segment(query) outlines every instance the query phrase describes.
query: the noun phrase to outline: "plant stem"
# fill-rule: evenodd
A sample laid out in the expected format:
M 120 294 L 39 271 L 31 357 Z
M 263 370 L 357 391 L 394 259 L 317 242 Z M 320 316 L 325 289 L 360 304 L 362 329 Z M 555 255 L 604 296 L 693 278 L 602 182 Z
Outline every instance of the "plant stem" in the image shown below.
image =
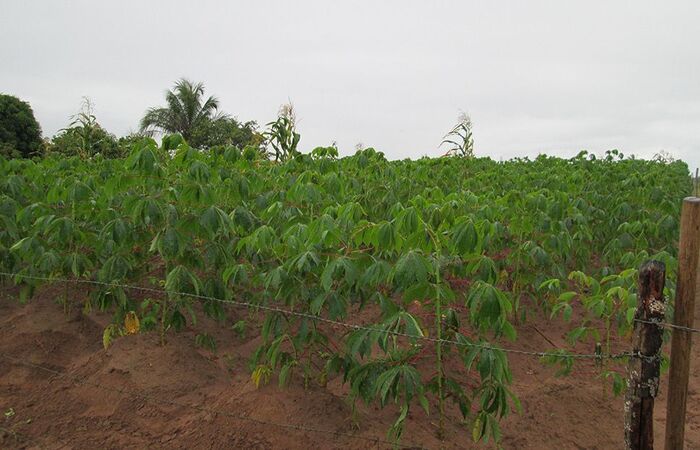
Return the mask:
M 68 302 L 68 282 L 67 280 L 64 284 L 63 303 L 63 307 L 64 313 L 67 317 L 68 316 L 70 312 L 70 310 Z
M 165 319 L 167 312 L 168 301 L 167 298 L 167 293 L 166 296 L 163 300 L 161 309 L 161 313 L 160 336 L 160 340 L 161 346 L 165 346 Z
M 440 292 L 438 289 L 435 303 L 436 331 L 437 340 L 436 347 L 436 364 L 438 380 L 439 424 L 438 436 L 441 441 L 444 437 L 444 404 L 443 381 L 442 348 L 442 322 L 441 297 Z M 437 284 L 438 286 L 440 281 L 439 268 L 436 272 Z

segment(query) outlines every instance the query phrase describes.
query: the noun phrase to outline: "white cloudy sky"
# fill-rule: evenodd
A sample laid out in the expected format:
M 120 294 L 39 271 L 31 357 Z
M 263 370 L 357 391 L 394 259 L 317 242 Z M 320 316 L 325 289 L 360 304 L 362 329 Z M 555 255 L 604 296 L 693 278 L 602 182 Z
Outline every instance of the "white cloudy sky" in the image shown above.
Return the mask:
M 31 102 L 46 136 L 65 126 L 85 95 L 93 100 L 99 122 L 117 135 L 133 130 L 147 107 L 162 104 L 163 92 L 180 76 L 204 82 L 208 92 L 220 98 L 222 109 L 244 120 L 255 119 L 261 124 L 273 119 L 280 104 L 290 99 L 296 107 L 304 150 L 337 141 L 343 155 L 351 153 L 358 141 L 398 158 L 441 154 L 437 146 L 462 109 L 473 117 L 477 154 L 500 158 L 548 153 L 569 156 L 584 148 L 599 153 L 611 148 L 648 157 L 663 149 L 688 162 L 692 169 L 700 164 L 700 1 L 361 1 L 345 2 L 323 1 L 66 1 L 0 0 L 0 90 Z

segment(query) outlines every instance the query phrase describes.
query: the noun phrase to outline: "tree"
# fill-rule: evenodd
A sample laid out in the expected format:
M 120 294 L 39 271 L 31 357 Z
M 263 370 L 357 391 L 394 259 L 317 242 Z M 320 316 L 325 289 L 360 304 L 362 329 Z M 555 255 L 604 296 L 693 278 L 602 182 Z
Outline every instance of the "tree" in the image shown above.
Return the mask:
M 223 117 L 217 120 L 211 121 L 203 125 L 196 128 L 192 136 L 192 140 L 198 143 L 200 148 L 210 149 L 215 146 L 232 146 L 242 149 L 249 145 L 259 147 L 265 138 L 257 131 L 257 123 L 253 121 L 242 123 L 233 117 Z
M 211 123 L 224 119 L 226 115 L 218 111 L 219 103 L 215 97 L 211 96 L 204 100 L 204 83 L 195 83 L 183 78 L 176 82 L 173 89 L 165 92 L 167 106 L 149 108 L 141 121 L 141 131 L 152 136 L 157 132 L 178 133 L 193 147 L 201 147 L 206 133 L 202 133 L 202 128 L 208 127 Z
M 123 157 L 126 152 L 125 146 L 120 145 L 115 136 L 104 129 L 97 121 L 93 111 L 93 107 L 89 98 L 84 97 L 80 112 L 73 116 L 69 127 L 63 129 L 56 135 L 52 139 L 48 145 L 47 153 L 58 153 L 71 156 L 76 155 L 82 158 L 89 158 L 99 154 L 107 158 Z
M 10 157 L 29 157 L 41 154 L 43 150 L 43 144 L 40 126 L 36 120 L 29 104 L 16 97 L 4 94 L 0 94 L 0 155 Z

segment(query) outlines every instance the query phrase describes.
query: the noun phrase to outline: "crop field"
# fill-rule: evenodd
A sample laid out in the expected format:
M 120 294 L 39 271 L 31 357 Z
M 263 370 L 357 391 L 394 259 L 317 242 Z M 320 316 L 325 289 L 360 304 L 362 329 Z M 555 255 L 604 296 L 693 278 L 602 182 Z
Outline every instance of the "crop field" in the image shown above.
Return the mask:
M 327 441 L 308 440 L 316 448 L 483 447 L 529 448 L 516 439 L 521 430 L 509 421 L 535 414 L 535 404 L 521 401 L 518 373 L 533 381 L 576 379 L 598 395 L 592 405 L 620 404 L 636 304 L 637 268 L 651 257 L 666 263 L 666 296 L 673 299 L 681 201 L 693 188 L 686 163 L 629 159 L 614 151 L 597 158 L 584 152 L 570 159 L 543 156 L 499 162 L 486 158 L 451 157 L 390 161 L 371 147 L 340 159 L 333 148 L 320 148 L 280 163 L 231 146 L 198 152 L 175 135 L 164 138 L 161 145 L 148 138 L 135 143 L 126 159 L 50 156 L 40 160 L 0 159 L 0 258 L 2 355 L 0 400 L 14 408 L 6 414 L 0 446 L 30 447 L 33 439 L 50 448 L 64 442 L 79 447 L 92 442 L 71 427 L 35 393 L 23 395 L 21 385 L 54 380 L 67 372 L 82 387 L 81 400 L 62 398 L 84 417 L 137 416 L 150 407 L 148 397 L 167 397 L 164 422 L 185 404 L 201 408 L 189 421 L 202 421 L 201 433 L 219 435 L 221 447 L 269 448 L 281 445 L 270 435 L 290 435 L 286 444 L 303 447 L 309 435 L 328 433 Z M 139 392 L 123 401 L 116 393 L 102 402 L 113 409 L 97 412 L 86 405 L 104 383 Z M 122 440 L 107 443 L 108 447 L 146 445 L 126 422 L 109 426 Z M 243 393 L 259 393 L 242 417 L 223 400 Z M 52 323 L 55 331 L 27 345 L 16 344 L 41 321 Z M 297 415 L 274 416 L 274 410 L 288 408 L 290 390 L 305 405 Z M 39 375 L 10 362 L 46 363 L 56 373 Z M 186 371 L 192 384 L 180 379 L 176 395 L 167 389 L 171 371 Z M 237 382 L 216 381 L 219 372 L 201 372 L 206 365 L 228 368 Z M 129 369 L 110 366 L 110 355 L 128 357 Z M 83 360 L 65 363 L 68 352 L 88 348 Z M 246 434 L 240 424 L 247 419 L 267 428 Z M 68 322 L 84 323 L 69 333 L 85 333 L 86 341 L 64 332 Z M 187 448 L 193 435 L 160 445 Z M 585 442 L 560 441 L 559 448 L 589 448 Z M 575 425 L 595 435 L 598 424 L 593 420 Z M 606 427 L 622 430 L 621 410 Z M 40 421 L 41 412 L 53 414 L 60 426 Z M 105 424 L 84 420 L 85 435 Z M 556 443 L 556 430 L 534 430 Z M 18 323 L 25 302 L 33 315 Z M 22 407 L 37 416 L 20 423 Z M 141 373 L 154 377 L 139 385 Z M 67 344 L 52 352 L 51 342 Z M 341 412 L 327 413 L 332 403 Z M 265 420 L 288 427 L 266 426 Z

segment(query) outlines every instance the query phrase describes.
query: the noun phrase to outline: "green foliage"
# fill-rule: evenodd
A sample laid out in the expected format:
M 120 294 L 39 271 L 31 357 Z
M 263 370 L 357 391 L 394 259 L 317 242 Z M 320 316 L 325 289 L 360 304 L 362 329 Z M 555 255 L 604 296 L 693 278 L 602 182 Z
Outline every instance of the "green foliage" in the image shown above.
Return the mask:
M 296 120 L 291 103 L 282 107 L 276 121 L 266 124 L 270 128 L 263 134 L 274 151 L 270 152 L 275 161 L 285 161 L 297 155 L 298 154 L 297 147 L 300 140 L 300 134 L 296 132 Z
M 48 157 L 40 161 L 0 159 L 0 269 L 16 273 L 22 299 L 28 301 L 39 284 L 25 276 L 35 275 L 148 286 L 166 291 L 143 301 L 119 286 L 93 286 L 84 306 L 113 312 L 117 324 L 131 311 L 137 311 L 144 331 L 159 331 L 163 342 L 169 333 L 194 328 L 199 346 L 214 348 L 212 343 L 197 327 L 198 314 L 209 316 L 239 336 L 256 321 L 228 323 L 221 301 L 244 301 L 264 315 L 259 346 L 249 363 L 253 382 L 261 387 L 275 376 L 278 385 L 325 383 L 334 378 L 348 385 L 351 399 L 382 406 L 396 404 L 397 414 L 388 436 L 398 442 L 411 414 L 445 414 L 444 402 L 454 402 L 474 440 L 499 440 L 499 419 L 520 406 L 510 389 L 512 379 L 506 354 L 497 343 L 517 337 L 512 323 L 531 308 L 544 307 L 553 318 L 562 317 L 571 324 L 571 344 L 628 332 L 634 295 L 634 268 L 650 256 L 665 261 L 668 271 L 667 296 L 673 297 L 680 198 L 692 188 L 686 164 L 608 158 L 594 160 L 583 154 L 568 160 L 546 157 L 496 162 L 486 158 L 389 161 L 371 147 L 343 159 L 327 148 L 300 157 L 285 149 L 276 162 L 263 158 L 256 147 L 195 150 L 179 135 L 165 136 L 160 146 L 152 139 L 135 140 L 126 159 Z M 564 372 L 574 370 L 574 362 L 563 350 L 544 359 L 561 365 Z M 343 333 L 318 318 L 360 323 L 366 326 Z M 303 313 L 303 317 L 281 313 L 274 308 Z M 439 405 L 435 412 L 427 407 L 431 400 Z M 416 367 L 434 367 L 427 375 Z
M 43 154 L 43 143 L 41 135 L 41 129 L 29 104 L 13 96 L 4 94 L 0 94 L 0 156 L 8 158 L 17 158 L 21 157 L 26 158 Z
M 262 145 L 264 138 L 257 130 L 257 124 L 253 121 L 242 123 L 232 117 L 225 116 L 218 119 L 209 121 L 204 121 L 201 125 L 194 128 L 192 135 L 189 141 L 195 143 L 198 148 L 209 149 L 215 150 L 219 146 L 224 148 L 229 147 L 235 147 L 239 149 L 243 149 L 247 146 L 258 147 Z
M 257 130 L 257 125 L 254 121 L 242 122 L 219 111 L 219 102 L 217 98 L 211 96 L 204 99 L 204 85 L 185 79 L 179 79 L 171 90 L 166 91 L 165 97 L 167 106 L 161 107 L 152 107 L 147 110 L 140 124 L 140 133 L 153 137 L 157 132 L 179 134 L 193 147 L 199 149 L 210 149 L 217 154 L 222 153 L 226 148 L 233 147 L 242 149 L 248 146 L 260 149 L 265 138 Z
M 318 159 L 327 158 L 332 159 L 337 158 L 339 154 L 336 146 L 333 145 L 328 147 L 317 147 L 312 150 L 310 154 L 314 158 Z
M 217 348 L 216 342 L 214 338 L 210 335 L 206 333 L 200 333 L 195 336 L 195 342 L 197 346 L 204 348 L 210 351 L 215 353 Z
M 449 144 L 450 147 L 447 154 L 457 156 L 470 158 L 474 156 L 474 144 L 471 119 L 466 113 L 461 113 L 458 119 L 458 123 L 445 135 L 441 144 Z
M 172 90 L 168 90 L 165 95 L 167 107 L 153 107 L 148 109 L 141 121 L 140 128 L 142 133 L 152 135 L 159 131 L 166 133 L 178 133 L 194 147 L 199 149 L 208 138 L 207 131 L 215 131 L 225 134 L 232 132 L 226 129 L 228 124 L 214 125 L 211 124 L 227 117 L 218 111 L 219 101 L 214 97 L 204 98 L 204 83 L 197 83 L 184 79 L 179 79 L 175 84 Z M 215 144 L 223 144 L 226 142 L 218 142 Z
M 92 111 L 92 106 L 89 99 L 85 98 L 80 112 L 74 116 L 68 128 L 63 129 L 51 139 L 46 148 L 46 154 L 54 153 L 69 156 L 77 156 L 84 159 L 100 155 L 105 158 L 117 158 L 124 157 L 128 151 L 128 145 L 133 138 L 122 138 L 118 139 L 101 127 Z

